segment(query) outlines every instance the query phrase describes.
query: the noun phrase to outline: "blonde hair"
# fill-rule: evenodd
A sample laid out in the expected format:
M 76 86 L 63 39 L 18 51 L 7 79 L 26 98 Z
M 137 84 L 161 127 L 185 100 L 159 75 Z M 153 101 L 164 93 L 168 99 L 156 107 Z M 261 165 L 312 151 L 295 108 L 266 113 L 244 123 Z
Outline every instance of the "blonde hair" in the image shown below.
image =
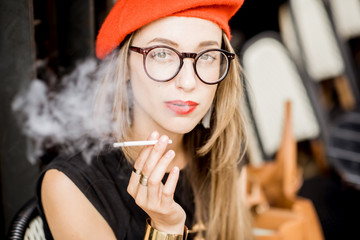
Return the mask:
M 242 71 L 238 58 L 232 61 L 228 75 L 218 86 L 213 105 L 213 110 L 211 116 L 211 129 L 204 129 L 200 123 L 190 132 L 184 135 L 184 140 L 188 151 L 192 151 L 194 158 L 189 164 L 187 173 L 194 191 L 195 205 L 195 217 L 197 222 L 206 226 L 205 238 L 209 240 L 214 239 L 251 239 L 251 220 L 241 192 L 240 185 L 245 185 L 239 181 L 239 164 L 244 154 L 246 142 L 245 125 L 240 102 L 243 98 Z M 103 92 L 109 88 L 109 84 L 112 80 L 115 87 L 113 94 L 112 109 L 115 124 L 114 137 L 121 140 L 127 139 L 131 133 L 131 103 L 127 84 L 128 52 L 132 36 L 130 37 L 119 50 L 114 52 L 107 60 L 111 62 L 104 78 L 102 88 L 97 106 L 99 110 L 107 97 Z M 227 51 L 234 52 L 227 37 L 223 34 L 223 43 Z M 126 149 L 125 155 L 130 156 Z
M 245 152 L 246 140 L 245 121 L 241 102 L 243 98 L 242 70 L 240 66 L 239 61 L 237 58 L 231 62 L 230 70 L 226 78 L 219 84 L 214 101 L 214 109 L 211 119 L 211 128 L 208 139 L 202 145 L 192 144 L 197 149 L 196 153 L 200 159 L 190 162 L 191 176 L 192 183 L 195 196 L 196 210 L 196 216 L 197 220 L 204 223 L 206 227 L 206 239 L 251 239 L 251 222 L 250 215 L 246 206 L 244 197 L 241 194 L 239 173 L 239 164 L 242 159 Z M 227 35 L 223 35 L 224 46 L 227 51 L 234 52 L 226 36 Z M 196 130 L 187 135 L 196 134 Z

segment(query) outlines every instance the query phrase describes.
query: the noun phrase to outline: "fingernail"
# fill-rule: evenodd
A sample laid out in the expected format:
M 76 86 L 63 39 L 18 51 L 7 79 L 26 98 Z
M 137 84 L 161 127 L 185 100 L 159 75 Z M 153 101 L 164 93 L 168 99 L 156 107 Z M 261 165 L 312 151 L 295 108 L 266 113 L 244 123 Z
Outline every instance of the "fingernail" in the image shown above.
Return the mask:
M 178 173 L 179 172 L 179 168 L 176 166 L 172 169 L 173 173 Z
M 151 139 L 157 139 L 158 135 L 158 133 L 159 132 L 156 131 L 152 132 L 151 137 Z
M 168 158 L 172 158 L 175 154 L 176 153 L 172 150 L 170 150 L 166 153 L 166 157 Z
M 162 137 L 158 140 L 162 143 L 168 142 L 168 137 L 164 135 L 165 136 L 160 136 Z

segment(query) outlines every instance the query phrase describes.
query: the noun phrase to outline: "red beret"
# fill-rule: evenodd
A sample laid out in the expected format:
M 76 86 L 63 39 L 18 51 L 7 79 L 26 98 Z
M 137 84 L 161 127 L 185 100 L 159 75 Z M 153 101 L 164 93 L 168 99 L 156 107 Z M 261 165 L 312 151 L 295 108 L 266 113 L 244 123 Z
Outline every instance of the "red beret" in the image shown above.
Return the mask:
M 214 22 L 220 26 L 229 38 L 231 37 L 230 30 L 228 23 L 229 19 L 234 15 L 244 2 L 244 0 L 118 0 L 114 5 L 104 22 L 97 37 L 96 46 L 96 54 L 98 58 L 103 59 L 122 42 L 127 35 L 149 23 L 157 19 L 169 16 L 180 16 L 201 18 Z

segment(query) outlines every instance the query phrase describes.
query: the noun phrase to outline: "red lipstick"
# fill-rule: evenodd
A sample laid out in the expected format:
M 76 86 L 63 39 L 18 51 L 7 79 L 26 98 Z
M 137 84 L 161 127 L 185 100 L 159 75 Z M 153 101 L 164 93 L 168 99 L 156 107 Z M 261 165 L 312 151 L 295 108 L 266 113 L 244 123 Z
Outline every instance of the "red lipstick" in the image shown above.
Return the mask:
M 174 101 L 169 101 L 165 102 L 166 105 L 168 109 L 169 109 L 175 113 L 181 115 L 185 115 L 190 113 L 194 111 L 199 104 L 195 102 L 191 101 L 188 101 L 176 100 Z

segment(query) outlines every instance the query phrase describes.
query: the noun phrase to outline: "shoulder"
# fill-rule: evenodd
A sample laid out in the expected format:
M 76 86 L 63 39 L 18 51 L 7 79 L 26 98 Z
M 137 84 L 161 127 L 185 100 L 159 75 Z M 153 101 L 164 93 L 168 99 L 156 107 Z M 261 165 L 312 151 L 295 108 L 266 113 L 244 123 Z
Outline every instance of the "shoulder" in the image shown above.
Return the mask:
M 63 202 L 71 200 L 76 200 L 76 202 L 86 199 L 81 196 L 81 192 L 77 186 L 62 172 L 56 169 L 50 169 L 45 172 L 42 182 L 41 191 L 41 197 L 44 208 L 50 204 L 57 203 L 61 206 Z
M 74 190 L 73 187 L 75 186 L 73 182 L 62 172 L 56 169 L 50 169 L 45 172 L 43 179 L 42 188 L 42 190 L 46 189 L 46 191 L 50 192 L 55 191 L 53 192 L 60 191 L 69 187 Z
M 122 239 L 129 234 L 130 229 L 129 225 L 133 223 L 131 219 L 140 217 L 146 219 L 143 212 L 138 208 L 131 197 L 126 190 L 132 169 L 130 164 L 121 151 L 111 152 L 107 151 L 94 157 L 91 162 L 85 162 L 81 154 L 73 156 L 65 156 L 56 159 L 45 168 L 37 182 L 37 196 L 39 208 L 45 224 L 45 228 L 51 230 L 48 235 L 53 233 L 52 226 L 62 224 L 53 224 L 48 216 L 63 216 L 64 222 L 68 218 L 77 220 L 85 224 L 84 219 L 104 219 L 114 232 L 118 239 Z M 96 229 L 96 228 L 90 225 L 91 229 Z M 73 217 L 71 214 L 77 214 Z M 140 222 L 146 222 L 141 219 Z M 106 239 L 100 237 L 97 239 Z M 133 228 L 137 229 L 138 225 Z M 90 222 L 87 224 L 94 224 Z
M 65 155 L 60 156 L 55 159 L 49 164 L 45 168 L 39 180 L 42 181 L 41 177 L 48 171 L 52 169 L 56 169 L 63 173 L 69 178 L 81 189 L 84 187 L 87 188 L 87 184 L 95 182 L 99 179 L 112 178 L 112 175 L 127 174 L 131 169 L 130 164 L 121 151 L 104 151 L 99 154 L 95 155 L 91 157 L 87 157 L 87 153 L 79 153 L 71 156 Z
M 131 171 L 131 169 L 126 159 L 122 153 L 107 152 L 107 153 L 95 156 L 91 161 L 85 161 L 80 153 L 70 157 L 60 157 L 56 159 L 47 166 L 38 179 L 37 190 L 39 196 L 41 190 L 49 185 L 53 187 L 56 186 L 56 189 L 74 189 L 74 187 L 89 199 L 92 204 L 104 215 L 103 208 L 104 203 L 101 200 L 111 201 L 113 196 L 119 195 L 122 190 L 126 188 Z M 104 198 L 99 198 L 99 196 L 107 196 Z M 49 191 L 55 191 L 55 189 L 49 189 Z M 119 201 L 122 199 L 117 199 L 115 200 Z
M 43 180 L 41 191 L 41 195 L 42 203 L 45 215 L 52 234 L 55 239 L 115 239 L 115 236 L 110 227 L 105 220 L 78 188 L 65 174 L 58 170 L 54 169 L 49 169 L 45 174 Z

